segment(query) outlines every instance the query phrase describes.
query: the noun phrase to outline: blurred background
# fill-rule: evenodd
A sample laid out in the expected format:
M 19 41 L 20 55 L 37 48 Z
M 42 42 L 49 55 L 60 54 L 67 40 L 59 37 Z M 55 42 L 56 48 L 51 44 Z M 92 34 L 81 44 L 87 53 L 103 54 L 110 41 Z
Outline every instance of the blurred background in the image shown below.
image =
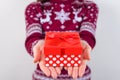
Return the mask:
M 1 0 L 0 5 L 0 80 L 30 80 L 32 79 L 31 76 L 35 68 L 35 64 L 33 64 L 33 59 L 27 53 L 24 46 L 25 34 L 25 26 L 24 13 L 26 6 L 34 0 Z M 96 36 L 97 42 L 96 46 L 92 52 L 91 55 L 91 61 L 89 62 L 88 63 L 92 70 L 92 80 L 120 80 L 120 62 L 119 64 L 120 58 L 120 8 L 120 1 L 118 0 L 93 0 L 98 4 L 99 8 L 99 16 L 97 26 Z

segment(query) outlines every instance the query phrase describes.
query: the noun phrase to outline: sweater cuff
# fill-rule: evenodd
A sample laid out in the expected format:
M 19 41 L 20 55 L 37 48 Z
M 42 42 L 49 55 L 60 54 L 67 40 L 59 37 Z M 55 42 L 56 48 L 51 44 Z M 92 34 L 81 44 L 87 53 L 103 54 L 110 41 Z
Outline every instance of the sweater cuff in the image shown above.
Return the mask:
M 87 31 L 82 31 L 80 34 L 81 39 L 86 41 L 91 47 L 93 49 L 95 46 L 96 42 L 95 38 L 92 34 Z

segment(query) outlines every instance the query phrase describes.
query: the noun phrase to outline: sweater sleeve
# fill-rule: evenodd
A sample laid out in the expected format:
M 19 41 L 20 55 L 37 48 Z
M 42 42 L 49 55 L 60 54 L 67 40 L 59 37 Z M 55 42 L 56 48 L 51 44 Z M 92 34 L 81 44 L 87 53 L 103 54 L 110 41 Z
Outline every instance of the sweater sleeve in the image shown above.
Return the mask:
M 33 55 L 32 49 L 33 47 L 38 41 L 39 40 L 44 38 L 43 31 L 42 26 L 41 28 L 40 20 L 39 20 L 42 14 L 41 7 L 40 8 L 40 3 L 34 2 L 30 4 L 26 7 L 25 11 L 25 15 L 26 27 L 26 36 L 25 43 L 25 47 L 28 53 L 29 53 L 32 57 Z
M 85 2 L 84 5 L 84 9 L 83 20 L 81 24 L 80 31 L 80 33 L 81 39 L 87 41 L 85 42 L 89 42 L 87 43 L 92 47 L 90 48 L 94 48 L 96 41 L 95 37 L 96 27 L 97 20 L 98 14 L 98 9 L 97 5 L 93 2 L 89 1 L 90 2 Z

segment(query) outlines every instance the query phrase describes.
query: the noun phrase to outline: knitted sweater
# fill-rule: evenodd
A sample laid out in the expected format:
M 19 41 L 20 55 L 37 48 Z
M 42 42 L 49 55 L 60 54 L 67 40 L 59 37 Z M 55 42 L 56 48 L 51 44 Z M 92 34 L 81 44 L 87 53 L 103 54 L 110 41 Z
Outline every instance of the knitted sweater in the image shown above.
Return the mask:
M 26 35 L 25 46 L 28 53 L 32 56 L 33 56 L 33 54 L 32 49 L 35 44 L 40 40 L 45 38 L 45 32 L 52 31 L 74 31 L 78 32 L 81 38 L 82 39 L 88 42 L 89 45 L 93 48 L 94 48 L 96 42 L 95 37 L 96 26 L 98 14 L 98 9 L 97 5 L 93 2 L 92 1 L 74 0 L 50 0 L 47 2 L 43 3 L 39 2 L 35 2 L 31 3 L 26 7 L 25 12 L 26 30 Z M 66 74 L 68 73 L 64 70 L 62 70 L 61 74 Z M 39 66 L 37 66 L 37 70 L 40 70 Z M 87 75 L 91 73 L 89 72 L 88 72 Z M 88 67 L 86 70 L 87 71 Z
M 26 37 L 25 44 L 26 50 L 27 50 L 29 54 L 33 56 L 32 49 L 32 48 L 36 43 L 38 40 L 46 38 L 45 37 L 45 32 L 52 31 L 75 31 L 79 32 L 81 39 L 82 39 L 88 42 L 89 45 L 93 48 L 94 48 L 96 40 L 95 39 L 96 24 L 97 20 L 98 12 L 98 8 L 96 4 L 94 2 L 88 1 L 83 2 L 79 0 L 65 0 L 67 1 L 61 0 L 51 0 L 48 2 L 46 2 L 42 4 L 41 2 L 34 2 L 29 4 L 26 8 L 25 12 L 26 28 Z

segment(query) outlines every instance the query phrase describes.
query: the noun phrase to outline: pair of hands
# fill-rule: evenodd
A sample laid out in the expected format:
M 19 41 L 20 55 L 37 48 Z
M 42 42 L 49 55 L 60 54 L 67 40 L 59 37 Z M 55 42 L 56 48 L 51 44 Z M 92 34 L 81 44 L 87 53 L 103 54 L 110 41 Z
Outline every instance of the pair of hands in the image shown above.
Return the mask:
M 45 74 L 47 76 L 52 76 L 54 78 L 58 78 L 56 77 L 60 74 L 63 67 L 46 67 L 45 64 L 45 57 L 43 49 L 44 45 L 44 40 L 39 40 L 35 46 L 33 47 L 34 59 L 34 63 L 37 63 L 38 62 L 41 69 Z M 83 40 L 81 40 L 81 42 L 83 50 L 82 57 L 81 66 L 79 67 L 64 67 L 68 72 L 69 76 L 72 76 L 74 80 L 75 79 L 78 77 L 82 77 L 85 71 L 87 61 L 91 60 L 90 59 L 90 56 L 91 48 L 87 42 Z

